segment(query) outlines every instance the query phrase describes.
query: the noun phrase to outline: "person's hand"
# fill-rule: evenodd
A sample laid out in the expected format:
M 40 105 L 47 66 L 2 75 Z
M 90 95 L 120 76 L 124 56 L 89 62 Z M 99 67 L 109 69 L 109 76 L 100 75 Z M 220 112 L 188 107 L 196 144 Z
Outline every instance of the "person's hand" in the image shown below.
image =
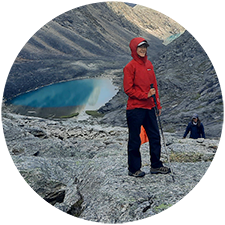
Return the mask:
M 160 116 L 162 111 L 160 108 L 158 111 L 158 116 Z
M 156 93 L 155 88 L 151 88 L 148 94 L 148 97 L 150 97 L 154 95 Z

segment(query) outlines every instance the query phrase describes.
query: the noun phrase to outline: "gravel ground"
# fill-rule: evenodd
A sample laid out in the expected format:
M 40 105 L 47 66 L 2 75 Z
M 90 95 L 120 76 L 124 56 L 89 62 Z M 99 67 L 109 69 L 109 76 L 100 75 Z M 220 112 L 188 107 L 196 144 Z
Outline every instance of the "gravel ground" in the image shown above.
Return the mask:
M 73 118 L 61 120 L 53 120 L 22 116 L 10 113 L 6 109 L 3 113 L 3 122 L 4 132 L 8 148 L 14 162 L 21 174 L 28 183 L 41 197 L 54 206 L 67 213 L 87 220 L 106 223 L 119 223 L 138 220 L 157 214 L 178 202 L 192 190 L 201 179 L 209 167 L 217 148 L 219 141 L 207 139 L 203 140 L 179 139 L 175 133 L 165 133 L 167 146 L 171 159 L 171 163 L 174 174 L 175 183 L 170 175 L 150 175 L 149 148 L 147 142 L 141 146 L 142 160 L 142 169 L 147 175 L 143 178 L 136 178 L 127 176 L 127 128 L 117 127 L 112 127 L 99 123 L 99 119 L 88 116 L 84 121 L 78 121 Z M 162 160 L 168 166 L 166 150 L 162 147 Z

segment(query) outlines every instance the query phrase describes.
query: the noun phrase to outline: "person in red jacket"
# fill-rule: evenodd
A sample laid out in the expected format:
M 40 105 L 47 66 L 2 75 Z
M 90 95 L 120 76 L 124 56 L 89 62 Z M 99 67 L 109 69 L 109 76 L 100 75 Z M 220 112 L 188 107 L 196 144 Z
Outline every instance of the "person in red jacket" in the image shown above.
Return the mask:
M 162 162 L 160 161 L 161 151 L 160 135 L 154 108 L 155 104 L 152 96 L 155 94 L 159 111 L 159 116 L 161 113 L 161 108 L 156 78 L 152 63 L 147 58 L 147 48 L 149 45 L 145 39 L 141 37 L 138 37 L 131 40 L 130 45 L 132 60 L 123 68 L 124 78 L 123 82 L 124 90 L 128 97 L 126 114 L 129 133 L 128 148 L 128 175 L 138 177 L 142 177 L 146 174 L 141 169 L 141 163 L 140 144 L 141 146 L 140 134 L 141 126 L 143 126 L 149 138 L 151 167 L 150 172 L 153 174 L 161 173 L 166 174 L 171 172 L 169 168 L 163 166 Z M 153 88 L 151 88 L 151 84 L 153 84 Z

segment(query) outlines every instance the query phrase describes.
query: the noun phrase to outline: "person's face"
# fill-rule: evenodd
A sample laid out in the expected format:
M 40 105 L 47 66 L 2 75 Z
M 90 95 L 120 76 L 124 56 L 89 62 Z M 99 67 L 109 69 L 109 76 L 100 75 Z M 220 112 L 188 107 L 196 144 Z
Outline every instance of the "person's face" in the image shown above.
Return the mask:
M 147 52 L 147 47 L 145 46 L 139 46 L 141 47 L 137 47 L 137 54 L 141 57 L 145 57 L 145 56 Z
M 193 118 L 193 120 L 196 124 L 197 121 L 197 118 Z

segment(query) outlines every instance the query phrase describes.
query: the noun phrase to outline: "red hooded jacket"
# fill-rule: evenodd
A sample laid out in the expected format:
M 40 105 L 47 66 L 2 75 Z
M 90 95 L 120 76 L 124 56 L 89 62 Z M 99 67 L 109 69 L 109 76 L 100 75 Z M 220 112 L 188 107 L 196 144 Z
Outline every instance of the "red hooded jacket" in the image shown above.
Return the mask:
M 152 84 L 156 91 L 156 95 L 157 105 L 158 109 L 161 109 L 160 101 L 155 73 L 154 72 L 152 63 L 147 59 L 147 55 L 143 58 L 137 55 L 137 47 L 139 43 L 140 43 L 146 40 L 140 37 L 132 39 L 130 43 L 131 55 L 133 58 L 125 67 L 123 70 L 124 74 L 124 78 L 123 82 L 124 88 L 125 93 L 128 95 L 127 110 L 138 108 L 152 109 L 155 105 L 152 97 L 147 97 L 150 90 L 150 85 Z

